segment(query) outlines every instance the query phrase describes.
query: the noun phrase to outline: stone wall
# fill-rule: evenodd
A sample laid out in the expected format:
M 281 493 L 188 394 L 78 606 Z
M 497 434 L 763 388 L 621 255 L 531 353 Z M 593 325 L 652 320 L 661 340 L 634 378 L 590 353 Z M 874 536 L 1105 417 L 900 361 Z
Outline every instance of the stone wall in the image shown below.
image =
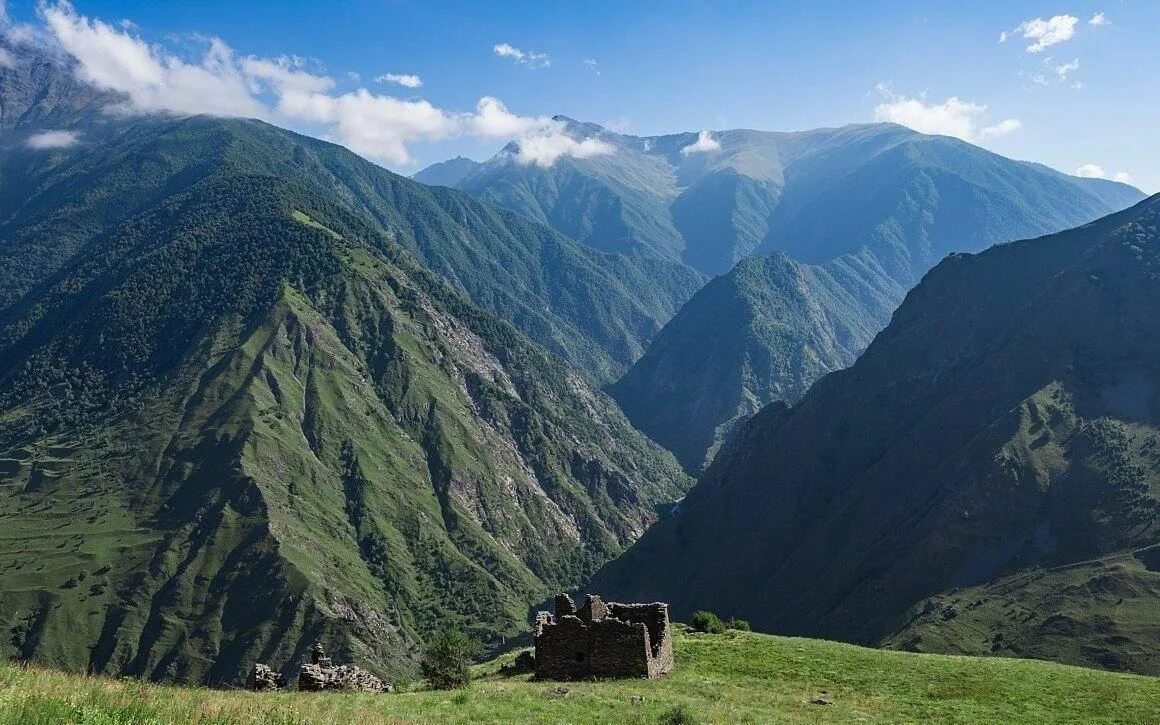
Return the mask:
M 606 619 L 592 624 L 589 632 L 591 653 L 590 660 L 590 674 L 595 677 L 650 677 L 650 672 L 648 664 L 650 648 L 647 629 L 642 624 L 626 622 L 614 619 Z
M 666 673 L 672 669 L 674 661 L 667 603 L 634 604 L 608 603 L 608 617 L 641 625 L 647 630 L 647 640 L 649 648 L 648 669 L 648 677 L 654 677 Z
M 633 604 L 605 603 L 596 595 L 588 595 L 582 608 L 577 609 L 570 597 L 562 594 L 556 598 L 555 616 L 545 612 L 539 613 L 534 626 L 537 679 L 565 680 L 593 677 L 656 677 L 672 670 L 673 662 L 667 603 Z
M 588 675 L 590 668 L 590 654 L 588 625 L 575 615 L 564 615 L 543 623 L 540 633 L 535 636 L 536 664 L 536 674 L 539 679 L 566 680 L 583 678 Z

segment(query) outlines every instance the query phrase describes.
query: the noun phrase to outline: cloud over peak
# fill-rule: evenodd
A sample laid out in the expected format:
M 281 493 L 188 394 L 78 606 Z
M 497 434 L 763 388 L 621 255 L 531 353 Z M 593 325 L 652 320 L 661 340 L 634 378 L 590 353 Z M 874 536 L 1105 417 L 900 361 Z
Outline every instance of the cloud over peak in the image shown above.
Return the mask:
M 263 116 L 263 106 L 254 98 L 253 83 L 259 78 L 247 76 L 244 69 L 227 46 L 219 40 L 213 38 L 200 62 L 190 63 L 174 55 L 158 52 L 128 31 L 78 15 L 70 3 L 63 2 L 53 5 L 41 5 L 39 11 L 51 34 L 63 49 L 77 61 L 77 73 L 80 79 L 101 88 L 120 92 L 128 96 L 133 107 L 142 111 L 174 111 L 180 113 L 206 113 L 222 115 Z M 272 70 L 263 65 L 263 72 Z
M 1104 179 L 1109 178 L 1103 167 L 1096 164 L 1088 163 L 1079 167 L 1074 171 L 1074 175 L 1083 178 L 1089 178 Z M 1111 177 L 1114 181 L 1127 184 L 1133 182 L 1133 176 L 1129 173 L 1121 171 L 1115 174 Z
M 706 130 L 701 130 L 698 134 L 697 140 L 679 150 L 681 154 L 686 156 L 697 153 L 708 153 L 720 150 L 721 146 L 720 142 L 715 139 L 710 131 Z
M 122 111 L 140 113 L 161 112 L 258 118 L 333 140 L 370 159 L 395 164 L 411 164 L 409 144 L 465 136 L 492 139 L 515 139 L 520 148 L 518 162 L 550 165 L 563 156 L 587 157 L 613 151 L 610 145 L 598 139 L 573 139 L 562 125 L 544 117 L 525 117 L 512 113 L 496 98 L 484 97 L 472 113 L 445 110 L 423 99 L 402 99 L 361 88 L 338 94 L 334 79 L 307 68 L 310 64 L 294 56 L 271 58 L 240 56 L 219 38 L 200 39 L 205 47 L 200 58 L 183 57 L 161 45 L 151 45 L 139 37 L 131 25 L 115 25 L 80 15 L 69 2 L 45 2 L 37 8 L 44 25 L 41 39 L 74 60 L 77 78 L 102 89 L 119 92 L 126 98 Z M 414 89 L 423 85 L 418 75 L 386 73 L 375 80 Z M 507 47 L 522 64 L 537 68 L 547 65 L 547 55 Z M 61 147 L 69 142 L 63 135 L 39 139 L 37 148 Z
M 951 136 L 973 142 L 980 142 L 1004 136 L 1019 130 L 1022 126 L 1018 118 L 1009 118 L 993 124 L 987 125 L 988 109 L 986 105 L 961 100 L 953 95 L 942 103 L 930 103 L 923 97 L 908 97 L 894 93 L 889 83 L 879 83 L 875 90 L 885 99 L 875 107 L 875 120 L 896 123 L 906 126 L 922 133 Z
M 613 145 L 595 137 L 577 139 L 568 134 L 566 124 L 545 116 L 533 117 L 519 116 L 510 112 L 501 101 L 493 97 L 483 97 L 477 105 L 476 114 L 468 121 L 477 135 L 492 138 L 514 138 L 516 150 L 513 155 L 514 161 L 521 165 L 551 166 L 562 157 L 587 158 L 614 153 Z

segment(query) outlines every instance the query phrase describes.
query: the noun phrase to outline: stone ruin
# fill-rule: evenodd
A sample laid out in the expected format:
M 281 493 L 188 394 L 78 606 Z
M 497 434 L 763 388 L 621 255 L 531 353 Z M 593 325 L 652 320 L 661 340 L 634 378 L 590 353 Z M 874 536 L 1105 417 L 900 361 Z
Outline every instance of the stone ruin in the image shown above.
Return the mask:
M 545 680 L 572 680 L 586 678 L 622 677 L 653 678 L 668 673 L 674 665 L 667 603 L 636 604 L 604 603 L 598 596 L 588 595 L 582 608 L 578 609 L 569 595 L 561 594 L 555 598 L 555 616 L 543 611 L 538 614 L 534 624 L 535 662 L 536 679 Z
M 381 693 L 393 692 L 393 685 L 385 682 L 371 673 L 354 665 L 341 665 L 335 666 L 320 644 L 316 644 L 311 653 L 311 662 L 302 664 L 300 669 L 297 686 L 300 691 L 335 691 Z M 284 677 L 266 665 L 255 664 L 250 676 L 249 688 L 256 691 L 274 691 L 285 689 L 287 685 Z
M 254 665 L 249 678 L 248 684 L 248 688 L 255 691 L 276 691 L 285 689 L 287 685 L 285 676 L 264 664 L 259 663 Z

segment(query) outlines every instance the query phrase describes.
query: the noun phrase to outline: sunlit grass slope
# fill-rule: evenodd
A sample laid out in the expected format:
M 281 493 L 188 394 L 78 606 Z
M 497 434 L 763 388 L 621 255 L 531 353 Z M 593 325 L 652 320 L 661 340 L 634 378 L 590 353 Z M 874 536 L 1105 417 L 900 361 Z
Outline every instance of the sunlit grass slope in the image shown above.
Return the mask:
M 466 692 L 414 691 L 391 695 L 260 694 L 157 686 L 126 679 L 83 678 L 0 663 L 0 723 L 182 723 L 478 723 L 501 722 L 566 723 L 662 723 L 681 705 L 700 723 L 816 723 L 1160 723 L 1160 680 L 1026 660 L 956 657 L 871 650 L 837 643 L 729 631 L 722 635 L 676 635 L 677 669 L 668 677 L 654 681 L 610 681 L 571 683 L 533 683 L 526 674 L 509 676 L 499 670 L 514 654 L 476 668 L 478 678 Z M 823 698 L 833 704 L 813 704 Z

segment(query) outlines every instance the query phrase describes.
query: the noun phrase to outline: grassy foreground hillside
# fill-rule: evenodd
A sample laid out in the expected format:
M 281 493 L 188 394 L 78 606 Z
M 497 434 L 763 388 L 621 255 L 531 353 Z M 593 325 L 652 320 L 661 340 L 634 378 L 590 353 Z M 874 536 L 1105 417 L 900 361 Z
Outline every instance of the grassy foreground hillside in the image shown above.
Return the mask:
M 472 688 L 458 692 L 412 692 L 390 695 L 257 694 L 159 686 L 126 679 L 84 678 L 0 663 L 0 723 L 183 723 L 472 723 L 501 722 L 588 723 L 744 722 L 975 723 L 1160 723 L 1160 680 L 1026 660 L 925 655 L 865 649 L 845 644 L 730 631 L 721 635 L 678 634 L 675 641 L 678 667 L 672 675 L 656 681 L 545 683 L 529 681 L 529 675 L 504 676 L 499 670 L 513 655 L 479 667 Z M 678 707 L 687 718 L 672 719 Z M 822 698 L 833 704 L 814 704 Z

